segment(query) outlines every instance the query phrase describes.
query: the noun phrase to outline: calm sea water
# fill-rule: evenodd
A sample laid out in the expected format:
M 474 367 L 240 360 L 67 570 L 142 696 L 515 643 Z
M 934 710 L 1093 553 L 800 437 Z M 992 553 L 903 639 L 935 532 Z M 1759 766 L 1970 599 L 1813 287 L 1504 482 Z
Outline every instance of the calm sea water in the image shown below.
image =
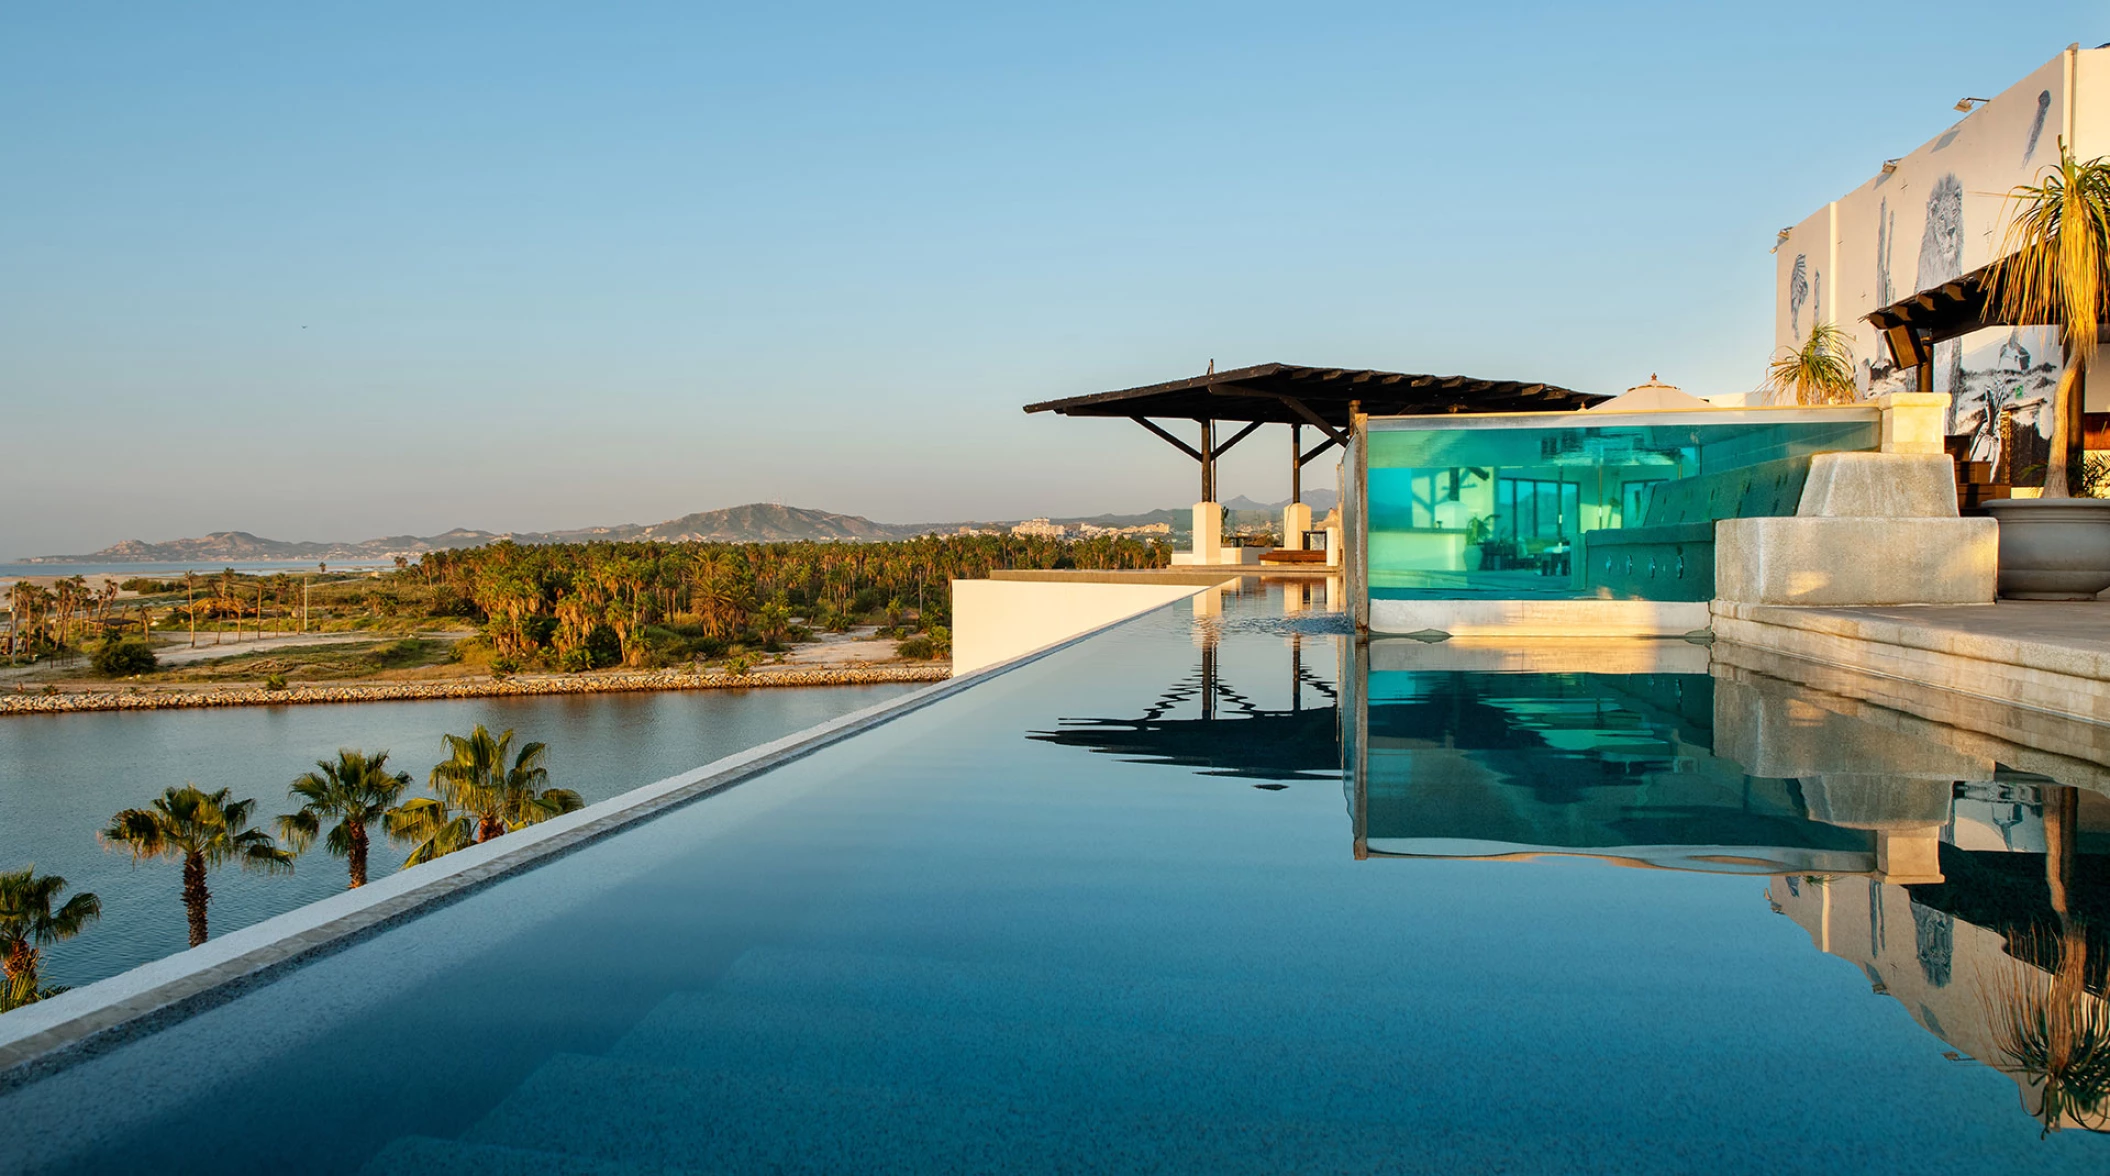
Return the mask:
M 911 684 L 879 686 L 622 694 L 10 717 L 0 720 L 0 869 L 32 865 L 102 897 L 104 916 L 86 935 L 47 950 L 46 979 L 76 986 L 186 948 L 188 941 L 177 865 L 157 862 L 133 866 L 128 856 L 101 848 L 94 834 L 119 809 L 144 804 L 164 788 L 188 782 L 258 800 L 259 825 L 287 810 L 287 783 L 342 746 L 390 753 L 390 766 L 410 772 L 419 795 L 449 733 L 466 733 L 476 724 L 517 730 L 516 745 L 533 739 L 548 743 L 552 781 L 594 802 L 911 690 Z M 211 925 L 217 934 L 290 910 L 345 887 L 345 864 L 317 847 L 300 859 L 292 876 L 264 876 L 226 867 L 212 876 Z M 375 879 L 396 871 L 406 850 L 376 839 L 369 872 Z
M 2014 975 L 2043 987 L 2046 935 L 2102 959 L 2110 800 L 1996 763 L 1988 745 L 1710 664 L 1704 649 L 1645 672 L 1603 655 L 1535 673 L 1491 673 L 1441 647 L 1358 645 L 1254 597 L 1211 617 L 1164 609 L 398 925 L 194 1017 L 0 1097 L 0 1121 L 36 1125 L 0 1151 L 0 1171 L 595 1172 L 1321 1172 L 2088 1173 L 2110 1172 L 2110 1139 L 2071 1122 L 2045 1136 L 2041 1082 L 2001 1049 L 2001 1012 L 1983 999 Z M 1884 848 L 1937 842 L 1910 877 L 1884 874 Z M 2056 996 L 2079 1007 L 2102 998 L 2100 965 Z M 2067 1092 L 2110 1111 L 2110 1095 L 2084 1081 Z
M 317 560 L 277 560 L 273 561 L 200 562 L 188 564 L 164 562 L 83 563 L 0 563 L 0 588 L 22 577 L 40 577 L 107 574 L 128 577 L 180 577 L 186 570 L 208 576 L 228 567 L 245 574 L 286 572 L 297 573 L 316 570 Z M 392 561 L 326 561 L 331 568 L 342 571 L 368 570 L 393 567 Z

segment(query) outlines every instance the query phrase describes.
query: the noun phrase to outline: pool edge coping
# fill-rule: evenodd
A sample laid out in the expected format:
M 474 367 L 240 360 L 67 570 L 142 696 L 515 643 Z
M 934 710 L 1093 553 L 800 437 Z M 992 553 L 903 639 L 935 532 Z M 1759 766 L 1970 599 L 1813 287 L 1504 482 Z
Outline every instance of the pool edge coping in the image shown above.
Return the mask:
M 229 932 L 200 946 L 149 962 L 0 1016 L 0 1096 L 225 1003 L 295 967 L 310 963 L 513 875 L 598 842 L 607 836 L 727 789 L 1181 601 L 1177 600 L 1143 609 L 1027 652 L 706 763 L 559 817 Z

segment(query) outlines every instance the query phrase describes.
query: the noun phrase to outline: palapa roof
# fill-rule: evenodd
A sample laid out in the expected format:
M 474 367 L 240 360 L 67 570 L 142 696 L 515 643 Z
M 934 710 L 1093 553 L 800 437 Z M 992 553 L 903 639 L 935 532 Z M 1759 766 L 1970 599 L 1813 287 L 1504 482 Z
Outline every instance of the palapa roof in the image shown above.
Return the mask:
M 1350 424 L 1350 403 L 1359 402 L 1362 413 L 1379 416 L 1571 410 L 1583 408 L 1607 398 L 1545 383 L 1351 369 L 1322 368 L 1273 363 L 1209 373 L 1164 383 L 1025 405 L 1027 413 L 1048 412 L 1074 417 L 1159 418 L 1318 425 L 1344 429 Z

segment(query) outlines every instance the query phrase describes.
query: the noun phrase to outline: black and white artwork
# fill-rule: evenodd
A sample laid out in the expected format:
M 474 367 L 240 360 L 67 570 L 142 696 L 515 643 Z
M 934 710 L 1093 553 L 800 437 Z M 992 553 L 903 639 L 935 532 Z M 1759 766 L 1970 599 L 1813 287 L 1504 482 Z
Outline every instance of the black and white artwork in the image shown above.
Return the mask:
M 2033 156 L 2038 144 L 2046 122 L 2051 103 L 2051 94 L 2048 89 L 2040 92 L 2037 99 L 2036 110 L 2027 139 L 2023 160 L 2026 165 Z
M 1801 336 L 1799 317 L 1801 309 L 1809 299 L 1810 285 L 1806 255 L 1798 254 L 1794 259 L 1789 280 L 1788 299 L 1790 312 L 1791 332 L 1799 340 Z

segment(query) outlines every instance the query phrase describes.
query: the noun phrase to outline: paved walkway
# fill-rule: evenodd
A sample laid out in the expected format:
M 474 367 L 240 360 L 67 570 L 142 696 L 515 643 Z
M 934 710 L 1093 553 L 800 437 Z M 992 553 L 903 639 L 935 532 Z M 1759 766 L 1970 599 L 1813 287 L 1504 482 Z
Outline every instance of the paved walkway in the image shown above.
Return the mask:
M 1990 605 L 1857 608 L 1814 608 L 1714 603 L 1713 628 L 1719 639 L 2097 722 L 2110 722 L 2110 601 L 2042 602 L 2010 601 Z

